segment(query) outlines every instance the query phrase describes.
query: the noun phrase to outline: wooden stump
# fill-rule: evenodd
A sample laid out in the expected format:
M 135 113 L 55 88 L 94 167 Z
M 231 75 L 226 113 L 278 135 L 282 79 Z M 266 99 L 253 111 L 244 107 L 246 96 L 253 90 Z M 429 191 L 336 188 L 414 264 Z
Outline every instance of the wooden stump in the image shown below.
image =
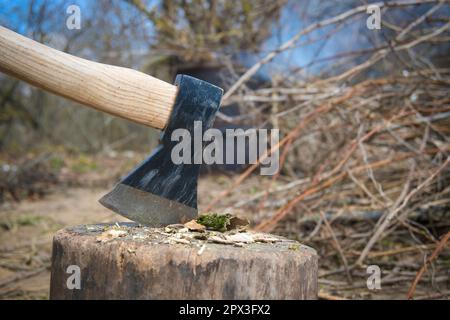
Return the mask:
M 249 232 L 234 234 L 241 242 L 231 242 L 219 233 L 215 235 L 189 231 L 178 225 L 179 231 L 138 227 L 132 224 L 121 223 L 120 226 L 100 225 L 80 226 L 61 230 L 54 236 L 53 245 L 50 298 L 55 299 L 317 299 L 317 282 L 318 260 L 316 251 L 297 242 L 280 237 Z M 76 288 L 76 278 L 79 274 L 80 289 Z M 247 239 L 252 235 L 255 241 Z

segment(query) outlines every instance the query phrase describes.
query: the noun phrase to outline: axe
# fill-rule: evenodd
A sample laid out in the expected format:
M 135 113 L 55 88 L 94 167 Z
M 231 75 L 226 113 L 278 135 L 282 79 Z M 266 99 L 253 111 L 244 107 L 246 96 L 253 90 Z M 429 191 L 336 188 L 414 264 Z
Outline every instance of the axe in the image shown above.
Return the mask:
M 132 69 L 98 63 L 79 58 L 48 47 L 0 26 L 0 71 L 18 78 L 43 89 L 93 108 L 139 123 L 159 129 L 163 129 L 159 144 L 149 157 L 136 167 L 117 184 L 114 189 L 99 200 L 104 206 L 124 216 L 141 224 L 154 227 L 187 221 L 197 216 L 197 182 L 200 165 L 194 163 L 195 154 L 191 151 L 191 162 L 187 164 L 175 164 L 171 158 L 171 150 L 178 143 L 170 140 L 173 131 L 180 128 L 188 130 L 192 140 L 194 129 L 194 121 L 201 121 L 203 132 L 212 126 L 224 90 L 206 82 L 186 75 L 178 75 L 173 85 Z

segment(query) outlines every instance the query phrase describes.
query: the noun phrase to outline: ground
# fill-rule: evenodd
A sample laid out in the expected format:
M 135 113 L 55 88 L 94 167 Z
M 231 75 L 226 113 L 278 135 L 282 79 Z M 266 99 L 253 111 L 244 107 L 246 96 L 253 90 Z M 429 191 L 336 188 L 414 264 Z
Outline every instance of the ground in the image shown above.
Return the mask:
M 56 231 L 65 227 L 86 224 L 113 222 L 127 220 L 102 206 L 97 200 L 108 191 L 110 187 L 96 187 L 97 183 L 88 183 L 92 186 L 74 187 L 63 187 L 54 189 L 49 195 L 41 199 L 25 199 L 18 203 L 10 202 L 4 204 L 0 213 L 0 299 L 48 299 L 50 275 L 50 263 L 52 238 Z M 200 190 L 220 190 L 226 176 L 216 179 L 201 179 L 199 187 Z M 98 176 L 91 178 L 91 182 L 103 179 Z M 208 196 L 202 200 L 209 200 Z
M 50 272 L 48 268 L 50 261 L 52 236 L 57 230 L 67 226 L 100 222 L 118 221 L 123 219 L 100 205 L 96 200 L 107 190 L 103 189 L 70 188 L 52 194 L 44 199 L 37 201 L 26 200 L 1 213 L 2 229 L 0 236 L 0 254 L 1 258 L 0 273 L 0 295 L 4 298 L 14 298 L 47 299 L 48 295 Z

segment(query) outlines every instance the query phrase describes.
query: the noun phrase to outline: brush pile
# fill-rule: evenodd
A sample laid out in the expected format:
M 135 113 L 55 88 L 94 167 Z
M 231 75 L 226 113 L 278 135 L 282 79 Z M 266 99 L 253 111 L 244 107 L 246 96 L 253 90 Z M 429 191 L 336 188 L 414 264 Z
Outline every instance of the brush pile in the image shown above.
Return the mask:
M 317 249 L 321 258 L 322 275 L 319 281 L 323 288 L 323 297 L 372 298 L 378 291 L 367 291 L 367 266 L 376 265 L 381 269 L 383 290 L 378 297 L 396 292 L 396 298 L 444 298 L 449 296 L 449 258 L 448 241 L 450 230 L 450 72 L 448 66 L 448 38 L 450 23 L 429 18 L 442 7 L 442 3 L 437 3 L 425 13 L 399 25 L 385 24 L 385 42 L 369 51 L 347 52 L 332 58 L 340 62 L 322 76 L 314 78 L 304 76 L 301 72 L 279 75 L 270 87 L 254 90 L 244 87 L 245 82 L 263 65 L 270 62 L 277 54 L 293 47 L 301 36 L 329 24 L 338 26 L 359 8 L 305 28 L 238 78 L 225 95 L 225 104 L 239 103 L 251 111 L 252 119 L 261 126 L 280 128 L 280 143 L 271 148 L 280 152 L 280 172 L 275 176 L 255 179 L 250 175 L 259 165 L 252 165 L 235 179 L 231 186 L 210 202 L 206 210 L 219 206 L 227 211 L 240 214 L 251 212 L 250 218 L 258 231 L 273 232 L 301 241 Z M 439 60 L 432 52 L 447 52 L 447 60 Z M 354 63 L 345 69 L 343 62 L 344 57 L 352 57 Z
M 0 162 L 0 204 L 7 201 L 11 201 L 18 202 L 24 199 L 40 199 L 49 193 L 50 187 L 55 185 L 59 182 L 56 173 L 49 165 L 49 154 L 43 154 L 37 157 L 31 156 L 27 156 L 19 161 L 13 162 Z

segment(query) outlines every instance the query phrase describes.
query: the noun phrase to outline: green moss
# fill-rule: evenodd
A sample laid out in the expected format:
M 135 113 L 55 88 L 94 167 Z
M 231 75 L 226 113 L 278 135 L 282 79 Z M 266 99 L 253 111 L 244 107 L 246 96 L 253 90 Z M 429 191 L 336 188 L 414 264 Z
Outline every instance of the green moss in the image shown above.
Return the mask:
M 198 223 L 204 225 L 207 229 L 216 231 L 225 232 L 230 223 L 231 215 L 229 214 L 220 215 L 216 213 L 208 213 L 200 216 L 196 221 Z

